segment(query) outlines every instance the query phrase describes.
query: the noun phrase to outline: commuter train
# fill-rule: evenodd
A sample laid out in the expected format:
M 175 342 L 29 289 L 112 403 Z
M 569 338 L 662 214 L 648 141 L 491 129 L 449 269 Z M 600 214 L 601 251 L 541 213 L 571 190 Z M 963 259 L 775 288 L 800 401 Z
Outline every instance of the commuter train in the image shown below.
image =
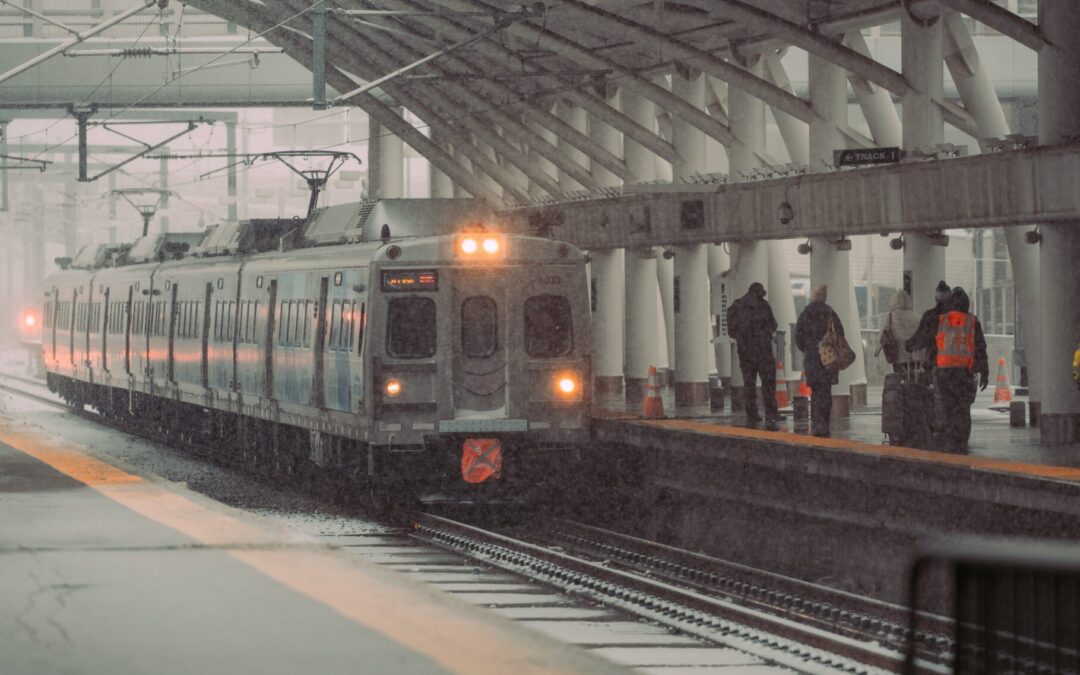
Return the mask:
M 46 280 L 42 350 L 49 388 L 75 407 L 92 406 L 104 417 L 140 426 L 225 454 L 225 459 L 290 475 L 321 469 L 357 486 L 430 500 L 494 499 L 518 495 L 572 465 L 589 438 L 591 335 L 584 255 L 571 244 L 496 230 L 492 211 L 478 200 L 401 199 L 342 205 L 315 210 L 307 218 L 256 220 L 212 226 L 205 233 L 151 235 L 128 246 L 90 246 Z

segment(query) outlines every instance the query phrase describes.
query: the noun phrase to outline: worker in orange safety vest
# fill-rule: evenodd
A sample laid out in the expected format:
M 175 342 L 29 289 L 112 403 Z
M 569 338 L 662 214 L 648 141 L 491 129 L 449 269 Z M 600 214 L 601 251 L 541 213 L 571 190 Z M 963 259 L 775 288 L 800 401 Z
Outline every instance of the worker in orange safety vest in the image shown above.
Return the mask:
M 939 409 L 938 414 L 942 424 L 939 448 L 949 452 L 966 452 L 971 428 L 970 406 L 974 401 L 976 393 L 976 374 L 980 388 L 985 391 L 989 382 L 989 367 L 986 343 L 979 320 L 970 312 L 970 301 L 964 289 L 957 287 L 952 289 L 951 297 L 944 313 L 939 317 L 938 328 L 935 342 L 936 350 L 937 385 L 940 389 Z
M 1074 353 L 1073 362 L 1073 379 L 1079 389 L 1080 387 L 1080 344 L 1079 342 L 1077 348 Z

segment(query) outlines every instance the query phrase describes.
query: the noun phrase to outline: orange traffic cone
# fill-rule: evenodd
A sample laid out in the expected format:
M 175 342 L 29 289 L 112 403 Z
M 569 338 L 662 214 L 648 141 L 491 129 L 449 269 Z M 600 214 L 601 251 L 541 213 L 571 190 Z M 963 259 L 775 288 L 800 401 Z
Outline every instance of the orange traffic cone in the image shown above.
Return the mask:
M 785 378 L 785 372 L 783 363 L 778 361 L 776 371 L 775 396 L 778 409 L 783 409 L 788 407 L 791 403 L 787 385 Z
M 655 366 L 650 366 L 648 370 L 648 378 L 645 387 L 645 395 L 642 414 L 644 418 L 665 418 L 663 403 L 660 394 L 661 387 L 660 378 Z
M 996 380 L 994 398 L 989 408 L 993 410 L 1009 410 L 1009 404 L 1012 400 L 1012 395 L 1009 383 L 1005 357 L 1000 357 L 998 365 L 998 370 Z
M 805 371 L 802 371 L 801 373 L 797 396 L 805 398 L 810 398 L 812 394 L 812 391 L 807 382 Z

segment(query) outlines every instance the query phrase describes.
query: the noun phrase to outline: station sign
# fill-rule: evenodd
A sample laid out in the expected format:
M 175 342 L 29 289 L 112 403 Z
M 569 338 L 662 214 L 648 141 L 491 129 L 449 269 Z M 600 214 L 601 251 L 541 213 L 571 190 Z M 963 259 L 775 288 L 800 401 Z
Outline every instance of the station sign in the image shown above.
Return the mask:
M 838 167 L 853 166 L 862 166 L 893 163 L 898 163 L 901 159 L 902 153 L 900 147 L 881 147 L 877 148 L 869 148 L 834 150 L 834 166 Z

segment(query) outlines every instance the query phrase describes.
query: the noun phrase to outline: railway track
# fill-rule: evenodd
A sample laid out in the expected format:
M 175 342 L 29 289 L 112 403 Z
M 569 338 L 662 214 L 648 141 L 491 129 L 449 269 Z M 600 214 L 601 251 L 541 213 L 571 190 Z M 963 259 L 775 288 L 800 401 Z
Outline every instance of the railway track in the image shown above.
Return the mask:
M 519 539 L 430 514 L 417 516 L 417 535 L 455 551 L 555 587 L 567 593 L 587 598 L 710 643 L 730 647 L 799 672 L 838 672 L 859 673 L 896 672 L 903 666 L 903 652 L 877 634 L 870 638 L 863 632 L 827 630 L 807 611 L 769 612 L 767 607 L 746 604 L 729 595 L 708 593 L 706 588 L 694 588 L 683 580 L 660 577 L 582 552 L 581 541 L 568 546 L 543 545 Z M 950 672 L 943 663 L 949 654 L 938 652 L 933 662 L 924 651 L 917 663 L 918 672 L 933 673 Z M 607 538 L 620 537 L 614 533 L 588 528 L 594 541 L 602 531 Z M 780 592 L 759 585 L 753 594 L 760 595 Z M 651 555 L 661 568 L 674 565 Z M 625 548 L 633 557 L 645 554 Z M 838 613 L 851 612 L 834 604 Z M 859 616 L 874 624 L 875 619 Z
M 514 530 L 503 534 L 429 513 L 415 514 L 412 530 L 376 539 L 362 539 L 347 545 L 401 571 L 412 570 L 423 579 L 449 579 L 461 589 L 469 588 L 471 580 L 488 589 L 506 583 L 506 574 L 534 589 L 529 593 L 511 593 L 510 615 L 591 617 L 593 627 L 608 624 L 626 625 L 627 614 L 668 634 L 690 640 L 701 649 L 725 649 L 748 655 L 759 662 L 806 673 L 869 673 L 899 671 L 907 638 L 907 613 L 902 607 L 571 521 L 559 520 L 520 536 Z M 944 618 L 924 615 L 920 624 L 928 629 L 916 635 L 920 672 L 945 672 L 952 644 L 950 623 Z M 72 410 L 47 392 L 42 381 L 17 375 L 0 374 L 0 390 L 65 410 Z M 489 583 L 490 571 L 471 579 L 460 561 L 467 558 L 504 574 Z M 527 607 L 530 593 L 540 598 L 553 587 L 569 600 Z M 482 591 L 471 595 L 489 607 L 508 594 L 484 596 Z M 432 551 L 457 555 L 459 563 L 449 564 Z M 594 648 L 616 648 L 597 636 Z M 157 441 L 154 435 L 110 426 Z M 83 415 L 108 424 L 106 420 L 87 410 Z M 644 642 L 665 640 L 647 634 Z M 403 557 L 386 556 L 391 549 Z M 426 561 L 442 563 L 431 568 Z

